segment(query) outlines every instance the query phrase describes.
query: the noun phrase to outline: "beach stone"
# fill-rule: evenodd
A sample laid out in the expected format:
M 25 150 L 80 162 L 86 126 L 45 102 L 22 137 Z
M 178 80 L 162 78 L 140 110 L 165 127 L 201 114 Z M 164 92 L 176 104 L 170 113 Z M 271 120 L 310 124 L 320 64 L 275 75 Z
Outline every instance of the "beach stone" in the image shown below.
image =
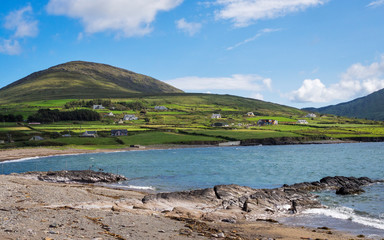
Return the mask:
M 360 194 L 366 191 L 364 191 L 364 190 L 360 188 L 346 187 L 343 187 L 339 188 L 336 192 L 336 194 L 341 195 L 347 195 Z

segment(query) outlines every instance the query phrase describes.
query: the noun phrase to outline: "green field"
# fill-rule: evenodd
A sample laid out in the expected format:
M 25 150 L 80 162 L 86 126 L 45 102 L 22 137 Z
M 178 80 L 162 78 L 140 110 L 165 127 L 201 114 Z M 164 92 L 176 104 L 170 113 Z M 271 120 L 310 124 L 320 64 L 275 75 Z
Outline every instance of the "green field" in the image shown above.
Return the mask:
M 97 111 L 102 119 L 98 121 L 63 121 L 30 125 L 27 121 L 18 123 L 0 122 L 0 140 L 6 141 L 0 147 L 4 148 L 32 146 L 65 146 L 85 148 L 121 148 L 133 145 L 180 144 L 214 144 L 227 141 L 248 141 L 253 139 L 258 140 L 274 138 L 281 138 L 307 141 L 319 139 L 333 139 L 384 138 L 384 122 L 338 117 L 327 115 L 309 119 L 304 117 L 307 113 L 296 109 L 255 100 L 226 95 L 196 94 L 164 94 L 111 100 L 112 107 Z M 71 111 L 63 106 L 67 103 L 76 100 L 72 99 L 64 100 L 50 100 L 27 102 L 16 104 L 0 105 L 0 114 L 18 113 L 22 115 L 25 119 L 42 108 L 57 109 L 61 111 Z M 263 126 L 257 126 L 258 119 L 271 119 L 279 121 L 279 125 Z M 145 110 L 125 108 L 121 103 L 134 103 L 139 102 L 145 106 Z M 120 129 L 128 129 L 128 136 L 112 137 L 110 131 Z M 98 138 L 86 138 L 78 137 L 85 131 L 97 131 Z M 134 114 L 140 120 L 120 122 L 120 119 L 126 114 Z M 28 141 L 33 136 L 41 136 L 45 140 L 34 142 Z M 161 111 L 153 110 L 155 106 L 166 106 L 169 110 Z M 211 119 L 213 112 L 222 114 L 222 119 Z M 306 119 L 309 124 L 296 124 L 298 119 Z M 223 123 L 226 127 L 211 127 L 215 123 Z M 253 112 L 255 117 L 247 117 L 246 112 Z M 79 105 L 76 109 L 91 109 Z M 105 116 L 110 112 L 115 113 L 113 117 Z M 70 133 L 71 137 L 63 137 L 62 135 Z M 116 110 L 114 106 L 121 108 Z

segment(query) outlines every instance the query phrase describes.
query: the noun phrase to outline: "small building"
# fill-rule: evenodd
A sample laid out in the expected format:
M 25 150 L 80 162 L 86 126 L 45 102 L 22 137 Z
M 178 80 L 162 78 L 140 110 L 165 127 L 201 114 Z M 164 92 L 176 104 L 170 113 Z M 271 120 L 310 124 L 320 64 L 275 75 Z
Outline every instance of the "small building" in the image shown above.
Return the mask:
M 33 137 L 28 140 L 31 141 L 39 141 L 44 140 L 44 138 L 40 136 L 33 136 Z
M 121 119 L 116 123 L 119 124 L 124 124 L 123 119 Z
M 316 118 L 317 116 L 317 115 L 313 113 L 310 113 L 308 114 L 304 117 L 311 118 Z
M 126 129 L 119 129 L 117 130 L 111 130 L 111 136 L 127 136 L 128 134 L 128 130 Z
M 158 110 L 168 110 L 168 108 L 164 106 L 155 106 L 155 108 L 153 109 Z
M 106 108 L 101 105 L 93 105 L 93 110 L 105 109 Z
M 127 114 L 129 115 L 124 115 L 123 120 L 123 121 L 127 121 L 138 120 L 138 116 L 137 118 L 136 116 L 132 114 Z
M 213 113 L 211 117 L 211 119 L 218 119 L 222 118 L 221 114 L 219 114 Z
M 298 119 L 297 124 L 308 124 L 308 121 L 306 120 L 299 120 Z
M 253 112 L 248 112 L 246 115 L 249 117 L 251 117 L 255 116 Z
M 226 123 L 221 122 L 218 122 L 214 123 L 210 126 L 215 127 L 228 127 L 230 126 Z
M 108 117 L 114 117 L 115 115 L 111 112 L 105 115 Z
M 71 135 L 69 134 L 66 134 L 62 135 L 62 137 L 71 137 Z
M 261 119 L 257 121 L 257 125 L 259 126 L 274 125 L 278 125 L 278 121 L 277 120 L 269 119 Z
M 97 131 L 86 131 L 79 136 L 81 137 L 91 137 L 96 138 L 97 136 Z

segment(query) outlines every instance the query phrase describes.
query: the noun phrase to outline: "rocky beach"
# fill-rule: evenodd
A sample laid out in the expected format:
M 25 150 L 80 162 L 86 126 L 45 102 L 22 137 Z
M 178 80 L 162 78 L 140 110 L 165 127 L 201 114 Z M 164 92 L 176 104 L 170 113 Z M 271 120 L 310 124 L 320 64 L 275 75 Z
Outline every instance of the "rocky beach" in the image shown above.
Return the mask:
M 329 177 L 316 182 L 287 185 L 274 189 L 256 189 L 235 185 L 219 185 L 212 188 L 181 192 L 163 193 L 150 193 L 108 188 L 94 183 L 109 183 L 122 180 L 123 176 L 85 170 L 87 171 L 36 172 L 0 176 L 0 239 L 190 239 L 337 239 L 363 239 L 363 236 L 353 236 L 333 230 L 331 226 L 321 226 L 314 228 L 292 227 L 280 224 L 276 219 L 280 216 L 292 214 L 292 201 L 294 201 L 299 215 L 304 208 L 323 207 L 309 191 L 328 189 L 339 190 L 343 188 L 359 190 L 364 185 L 374 183 L 371 179 L 363 178 Z

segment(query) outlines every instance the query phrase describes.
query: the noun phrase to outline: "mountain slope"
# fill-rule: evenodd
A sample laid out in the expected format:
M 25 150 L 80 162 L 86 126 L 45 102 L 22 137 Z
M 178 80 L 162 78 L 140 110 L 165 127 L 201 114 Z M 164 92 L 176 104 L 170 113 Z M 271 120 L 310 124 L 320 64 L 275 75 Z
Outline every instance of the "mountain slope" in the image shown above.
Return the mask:
M 382 89 L 362 98 L 358 98 L 349 102 L 347 102 L 335 105 L 328 106 L 320 108 L 307 108 L 303 110 L 315 111 L 322 113 L 334 114 L 335 115 L 360 118 L 364 118 L 374 120 L 384 120 L 384 89 Z
M 181 93 L 182 91 L 170 85 L 145 75 L 139 74 L 123 69 L 103 64 L 79 61 L 75 61 L 58 65 L 42 71 L 36 72 L 5 87 L 0 90 L 0 102 L 17 102 L 39 100 L 81 98 L 108 98 L 125 97 L 129 95 L 136 94 Z

